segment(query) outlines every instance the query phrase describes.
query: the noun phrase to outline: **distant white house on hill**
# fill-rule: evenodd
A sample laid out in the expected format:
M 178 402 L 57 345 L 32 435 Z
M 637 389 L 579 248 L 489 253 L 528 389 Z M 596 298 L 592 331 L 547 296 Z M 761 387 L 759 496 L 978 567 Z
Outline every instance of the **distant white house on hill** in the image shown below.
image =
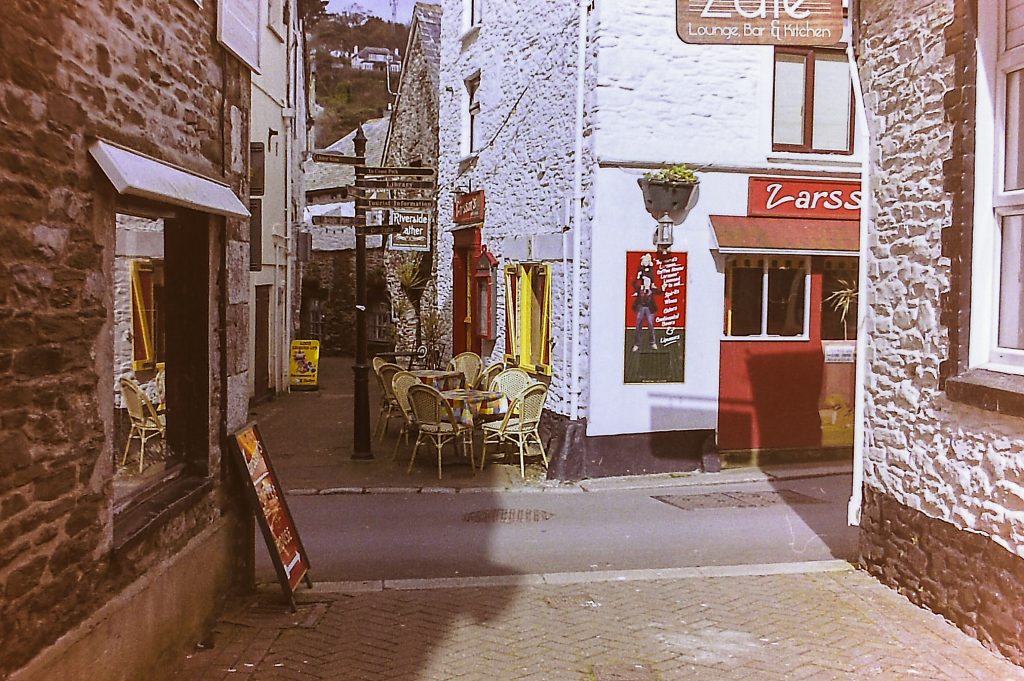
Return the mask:
M 398 49 L 393 50 L 379 47 L 365 47 L 361 49 L 356 45 L 351 52 L 351 64 L 352 68 L 364 70 L 378 70 L 382 71 L 388 69 L 393 72 L 400 72 L 402 59 Z

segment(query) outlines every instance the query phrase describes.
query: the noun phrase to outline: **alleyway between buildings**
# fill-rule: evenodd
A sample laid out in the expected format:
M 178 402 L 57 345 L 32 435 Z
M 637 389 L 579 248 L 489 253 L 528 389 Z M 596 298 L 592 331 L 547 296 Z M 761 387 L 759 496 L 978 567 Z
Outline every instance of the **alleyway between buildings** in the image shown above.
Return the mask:
M 311 554 L 314 589 L 299 588 L 297 612 L 290 612 L 273 577 L 261 537 L 256 540 L 258 593 L 229 601 L 211 636 L 199 648 L 169 663 L 166 681 L 306 679 L 359 680 L 488 680 L 609 681 L 754 679 L 1024 679 L 1024 673 L 935 615 L 917 607 L 850 564 L 853 532 L 841 534 L 845 497 L 796 509 L 801 491 L 847 485 L 848 471 L 833 465 L 557 484 L 543 480 L 543 471 L 534 463 L 524 481 L 515 463 L 491 465 L 476 475 L 453 452 L 445 459 L 444 478 L 438 482 L 434 459 L 423 455 L 407 476 L 408 448 L 391 460 L 397 425 L 375 445 L 373 462 L 351 462 L 351 361 L 325 357 L 319 392 L 285 394 L 254 410 L 292 508 L 335 515 L 304 524 L 296 513 L 300 532 Z M 512 574 L 497 556 L 497 538 L 472 550 L 459 547 L 466 570 L 420 567 L 410 548 L 405 571 L 386 564 L 357 580 L 333 577 L 322 554 L 332 550 L 340 563 L 364 561 L 355 541 L 362 525 L 376 518 L 383 524 L 382 499 L 421 514 L 409 499 L 478 499 L 480 507 L 550 509 L 549 501 L 590 503 L 632 490 L 641 498 L 671 501 L 680 523 L 708 518 L 697 530 L 704 543 L 725 545 L 729 535 L 709 519 L 724 513 L 778 514 L 785 535 L 805 549 L 806 558 L 782 559 L 767 553 L 760 563 L 741 550 L 708 560 L 616 570 L 597 565 L 567 572 L 564 561 L 551 561 L 555 567 Z M 524 555 L 543 540 L 543 524 L 520 528 Z M 351 509 L 366 501 L 370 519 L 335 512 L 332 503 L 343 496 Z M 776 507 L 724 508 L 728 498 L 767 500 Z M 611 530 L 591 543 L 614 556 L 620 538 Z M 378 396 L 374 386 L 370 401 L 375 415 Z M 680 555 L 690 549 L 676 538 Z M 749 534 L 750 547 L 764 538 Z M 819 533 L 817 543 L 800 535 Z M 680 507 L 679 498 L 698 503 Z

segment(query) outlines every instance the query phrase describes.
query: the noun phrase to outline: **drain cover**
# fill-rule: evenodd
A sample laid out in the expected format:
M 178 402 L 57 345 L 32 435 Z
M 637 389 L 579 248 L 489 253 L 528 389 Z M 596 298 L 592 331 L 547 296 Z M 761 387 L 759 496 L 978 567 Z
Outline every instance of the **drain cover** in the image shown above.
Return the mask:
M 486 523 L 524 523 L 545 521 L 553 517 L 553 513 L 539 509 L 485 509 L 466 513 L 462 519 L 467 522 Z
M 789 490 L 783 489 L 774 491 L 758 492 L 721 492 L 699 495 L 668 495 L 654 496 L 653 498 L 683 510 L 690 510 L 724 508 L 757 508 L 783 504 L 791 505 L 798 504 L 813 504 L 826 503 L 820 499 Z
M 595 681 L 657 681 L 657 677 L 649 665 L 645 664 L 616 664 L 614 665 L 596 665 L 592 667 L 592 675 Z

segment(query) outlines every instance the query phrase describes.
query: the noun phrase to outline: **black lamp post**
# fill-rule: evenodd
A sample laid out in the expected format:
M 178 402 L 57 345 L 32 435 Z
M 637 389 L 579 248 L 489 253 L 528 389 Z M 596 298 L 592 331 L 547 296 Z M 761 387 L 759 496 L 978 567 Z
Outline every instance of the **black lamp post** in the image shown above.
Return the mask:
M 369 371 L 368 360 L 366 314 L 367 297 L 366 282 L 366 232 L 359 225 L 366 226 L 366 209 L 359 207 L 357 201 L 356 216 L 356 346 L 355 363 L 353 368 L 354 374 L 353 452 L 352 459 L 361 460 L 373 459 L 371 448 L 370 419 L 368 387 L 368 377 Z M 355 156 L 365 159 L 367 139 L 360 125 L 353 139 Z M 355 170 L 356 179 L 362 179 L 366 172 L 365 165 L 356 165 Z

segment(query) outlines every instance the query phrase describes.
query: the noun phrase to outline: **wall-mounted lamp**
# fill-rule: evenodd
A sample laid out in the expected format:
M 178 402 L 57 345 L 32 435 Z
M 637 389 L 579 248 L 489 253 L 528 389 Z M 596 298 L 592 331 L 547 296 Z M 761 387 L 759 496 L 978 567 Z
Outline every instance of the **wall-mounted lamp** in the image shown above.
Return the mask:
M 647 211 L 658 223 L 653 236 L 653 244 L 662 255 L 668 253 L 673 245 L 673 229 L 675 224 L 682 223 L 688 211 L 698 183 L 694 181 L 686 182 L 646 177 L 637 180 L 642 191 Z

